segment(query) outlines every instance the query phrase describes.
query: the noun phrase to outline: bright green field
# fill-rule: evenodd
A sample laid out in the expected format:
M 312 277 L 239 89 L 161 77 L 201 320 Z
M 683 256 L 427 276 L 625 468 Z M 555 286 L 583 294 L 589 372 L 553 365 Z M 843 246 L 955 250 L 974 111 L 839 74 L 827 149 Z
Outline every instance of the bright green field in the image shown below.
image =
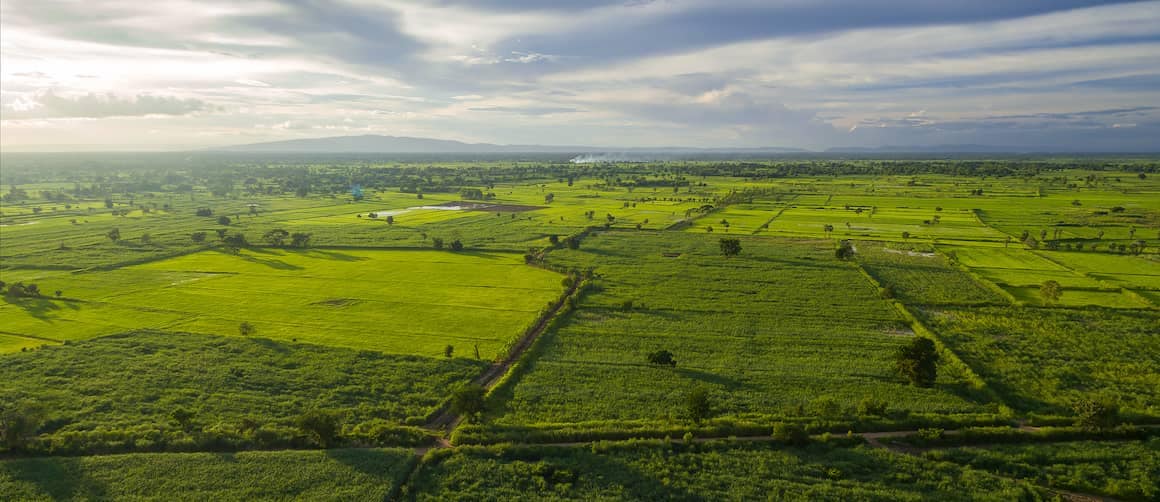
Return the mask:
M 237 336 L 241 322 L 250 322 L 262 337 L 410 354 L 437 356 L 447 344 L 457 347 L 457 355 L 471 357 L 477 345 L 482 358 L 489 359 L 536 318 L 541 309 L 561 292 L 560 275 L 525 265 L 520 254 L 418 250 L 308 250 L 247 249 L 236 255 L 210 251 L 110 271 L 81 273 L 16 271 L 6 272 L 4 281 L 37 282 L 44 291 L 62 290 L 68 300 L 22 299 L 0 305 L 4 333 L 56 340 L 78 340 L 135 329 L 147 328 Z M 18 351 L 21 343 L 9 342 L 0 347 Z
M 15 501 L 107 500 L 174 501 L 335 500 L 385 500 L 405 478 L 416 460 L 412 451 L 400 449 L 360 449 L 354 450 L 163 454 L 138 454 L 65 458 L 44 458 L 0 461 L 0 498 Z

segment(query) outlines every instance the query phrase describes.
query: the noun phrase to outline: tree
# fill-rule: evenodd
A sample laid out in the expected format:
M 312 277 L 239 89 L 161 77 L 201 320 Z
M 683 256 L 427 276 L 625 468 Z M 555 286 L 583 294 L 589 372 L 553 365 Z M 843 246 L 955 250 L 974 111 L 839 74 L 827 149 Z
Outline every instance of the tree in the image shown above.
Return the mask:
M 236 233 L 224 237 L 222 241 L 225 245 L 228 251 L 236 254 L 242 248 L 248 245 L 248 241 L 243 233 Z
M 432 237 L 432 244 L 434 249 L 442 249 L 444 245 L 444 241 L 443 238 L 438 237 L 434 237 L 433 239 Z
M 911 235 L 910 232 L 906 231 L 903 231 L 901 235 L 904 240 L 908 240 L 909 239 Z
M 1047 280 L 1040 286 L 1040 295 L 1046 304 L 1050 304 L 1058 301 L 1062 294 L 1062 287 L 1056 280 Z
M 112 242 L 116 242 L 120 240 L 121 234 L 118 228 L 113 228 L 106 233 L 106 237 L 112 241 Z
M 710 396 L 708 391 L 700 386 L 690 391 L 685 398 L 685 411 L 689 419 L 698 424 L 712 416 L 713 408 Z
M 855 250 L 852 244 L 849 240 L 843 240 L 840 244 L 839 248 L 835 251 L 835 255 L 837 259 L 844 260 L 852 259 L 855 254 Z
M 740 240 L 735 238 L 722 238 L 719 242 L 720 249 L 722 254 L 727 257 L 737 256 L 742 251 Z
M 453 412 L 470 422 L 476 420 L 486 410 L 486 391 L 482 386 L 472 383 L 468 383 L 455 389 L 452 395 L 451 402 L 451 408 Z
M 291 246 L 297 248 L 305 248 L 307 247 L 312 236 L 313 235 L 309 233 L 298 232 L 291 234 Z
M 284 245 L 286 240 L 290 235 L 289 231 L 279 228 L 268 231 L 264 234 L 263 239 L 271 245 L 275 247 L 280 247 Z
M 547 204 L 551 204 L 554 200 L 554 193 L 549 193 L 545 195 L 545 203 Z
M 248 321 L 243 321 L 239 326 L 239 331 L 240 335 L 245 336 L 250 336 L 256 333 L 257 331 L 256 327 Z
M 921 387 L 932 387 L 937 375 L 937 364 L 939 357 L 934 343 L 929 338 L 915 337 L 910 343 L 898 348 L 895 354 L 896 369 L 900 375 L 908 380 L 911 384 Z
M 451 358 L 453 354 L 454 350 L 454 348 L 452 345 L 448 344 L 444 349 L 444 356 L 447 358 Z
M 660 351 L 653 352 L 648 355 L 648 362 L 653 365 L 676 367 L 677 363 L 672 353 L 667 350 L 658 350 Z
M 1094 430 L 1111 428 L 1118 424 L 1119 418 L 1118 406 L 1110 400 L 1082 398 L 1073 403 L 1072 408 L 1076 416 L 1076 421 L 1075 425 L 1087 429 Z
M 463 250 L 464 246 L 460 240 L 456 239 L 451 242 L 450 247 L 451 251 L 459 251 Z
M 203 230 L 198 232 L 193 232 L 190 237 L 194 243 L 202 243 L 205 241 L 207 234 Z
M 834 228 L 833 225 L 829 224 L 825 224 L 824 226 L 823 224 L 823 229 L 826 234 L 829 235 L 833 232 Z
M 36 435 L 43 421 L 44 414 L 43 410 L 39 405 L 27 402 L 15 403 L 6 402 L 0 405 L 0 442 L 11 450 L 17 450 L 21 448 Z
M 227 226 L 231 224 L 231 219 L 227 216 L 223 215 L 219 217 L 217 221 L 220 225 Z
M 395 221 L 394 217 L 393 215 L 389 215 L 386 217 L 386 221 L 389 226 L 392 226 Z
M 317 445 L 323 448 L 327 448 L 333 444 L 337 438 L 340 427 L 340 420 L 338 414 L 316 410 L 311 410 L 298 417 L 296 424 L 300 430 L 301 430 L 313 439 Z

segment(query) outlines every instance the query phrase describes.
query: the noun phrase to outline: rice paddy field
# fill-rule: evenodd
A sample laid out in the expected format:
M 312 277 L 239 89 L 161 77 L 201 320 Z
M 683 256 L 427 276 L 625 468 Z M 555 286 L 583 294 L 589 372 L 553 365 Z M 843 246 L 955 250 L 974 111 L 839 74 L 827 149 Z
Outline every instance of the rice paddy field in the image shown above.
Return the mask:
M 89 158 L 5 154 L 0 199 L 0 496 L 2 500 L 585 499 L 1042 500 L 1069 492 L 1131 500 L 1156 498 L 1154 425 L 1160 422 L 1160 169 L 1152 158 L 868 159 L 793 159 L 574 164 L 559 156 L 501 159 L 100 156 Z M 1023 424 L 1082 425 L 1081 437 L 903 452 L 856 436 L 868 430 L 941 437 L 942 429 Z M 938 357 L 931 385 L 915 385 L 899 369 L 899 351 L 924 339 Z M 818 435 L 798 441 L 769 440 L 787 426 Z M 476 408 L 463 409 L 462 390 L 482 383 Z M 710 441 L 685 443 L 685 431 Z M 1092 402 L 1104 421 L 1091 425 Z M 741 433 L 745 441 L 715 442 Z

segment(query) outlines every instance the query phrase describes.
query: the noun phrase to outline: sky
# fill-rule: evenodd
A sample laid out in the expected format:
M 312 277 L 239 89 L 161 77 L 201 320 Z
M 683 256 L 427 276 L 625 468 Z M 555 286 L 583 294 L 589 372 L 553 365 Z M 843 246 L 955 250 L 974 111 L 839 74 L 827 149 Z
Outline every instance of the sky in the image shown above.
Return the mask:
M 973 144 L 1095 151 L 1160 151 L 1160 1 L 1112 2 L 1073 0 L 641 0 L 630 1 L 444 0 L 419 1 L 315 0 L 0 0 L 0 151 L 178 150 L 311 137 L 375 134 L 506 144 L 727 147 L 778 146 L 808 148 Z

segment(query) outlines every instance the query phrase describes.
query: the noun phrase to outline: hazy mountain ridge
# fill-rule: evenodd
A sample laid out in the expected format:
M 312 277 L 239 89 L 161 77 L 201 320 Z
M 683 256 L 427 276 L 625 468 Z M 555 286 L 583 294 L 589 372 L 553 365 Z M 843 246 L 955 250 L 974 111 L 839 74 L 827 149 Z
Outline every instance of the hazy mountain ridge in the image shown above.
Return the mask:
M 213 151 L 232 152 L 326 153 L 539 153 L 574 153 L 629 152 L 633 153 L 654 152 L 662 153 L 683 152 L 766 153 L 783 153 L 810 152 L 806 149 L 779 147 L 740 148 L 644 147 L 619 147 L 540 145 L 502 145 L 486 143 L 474 143 L 426 138 L 373 135 L 300 139 L 239 145 L 209 149 Z

